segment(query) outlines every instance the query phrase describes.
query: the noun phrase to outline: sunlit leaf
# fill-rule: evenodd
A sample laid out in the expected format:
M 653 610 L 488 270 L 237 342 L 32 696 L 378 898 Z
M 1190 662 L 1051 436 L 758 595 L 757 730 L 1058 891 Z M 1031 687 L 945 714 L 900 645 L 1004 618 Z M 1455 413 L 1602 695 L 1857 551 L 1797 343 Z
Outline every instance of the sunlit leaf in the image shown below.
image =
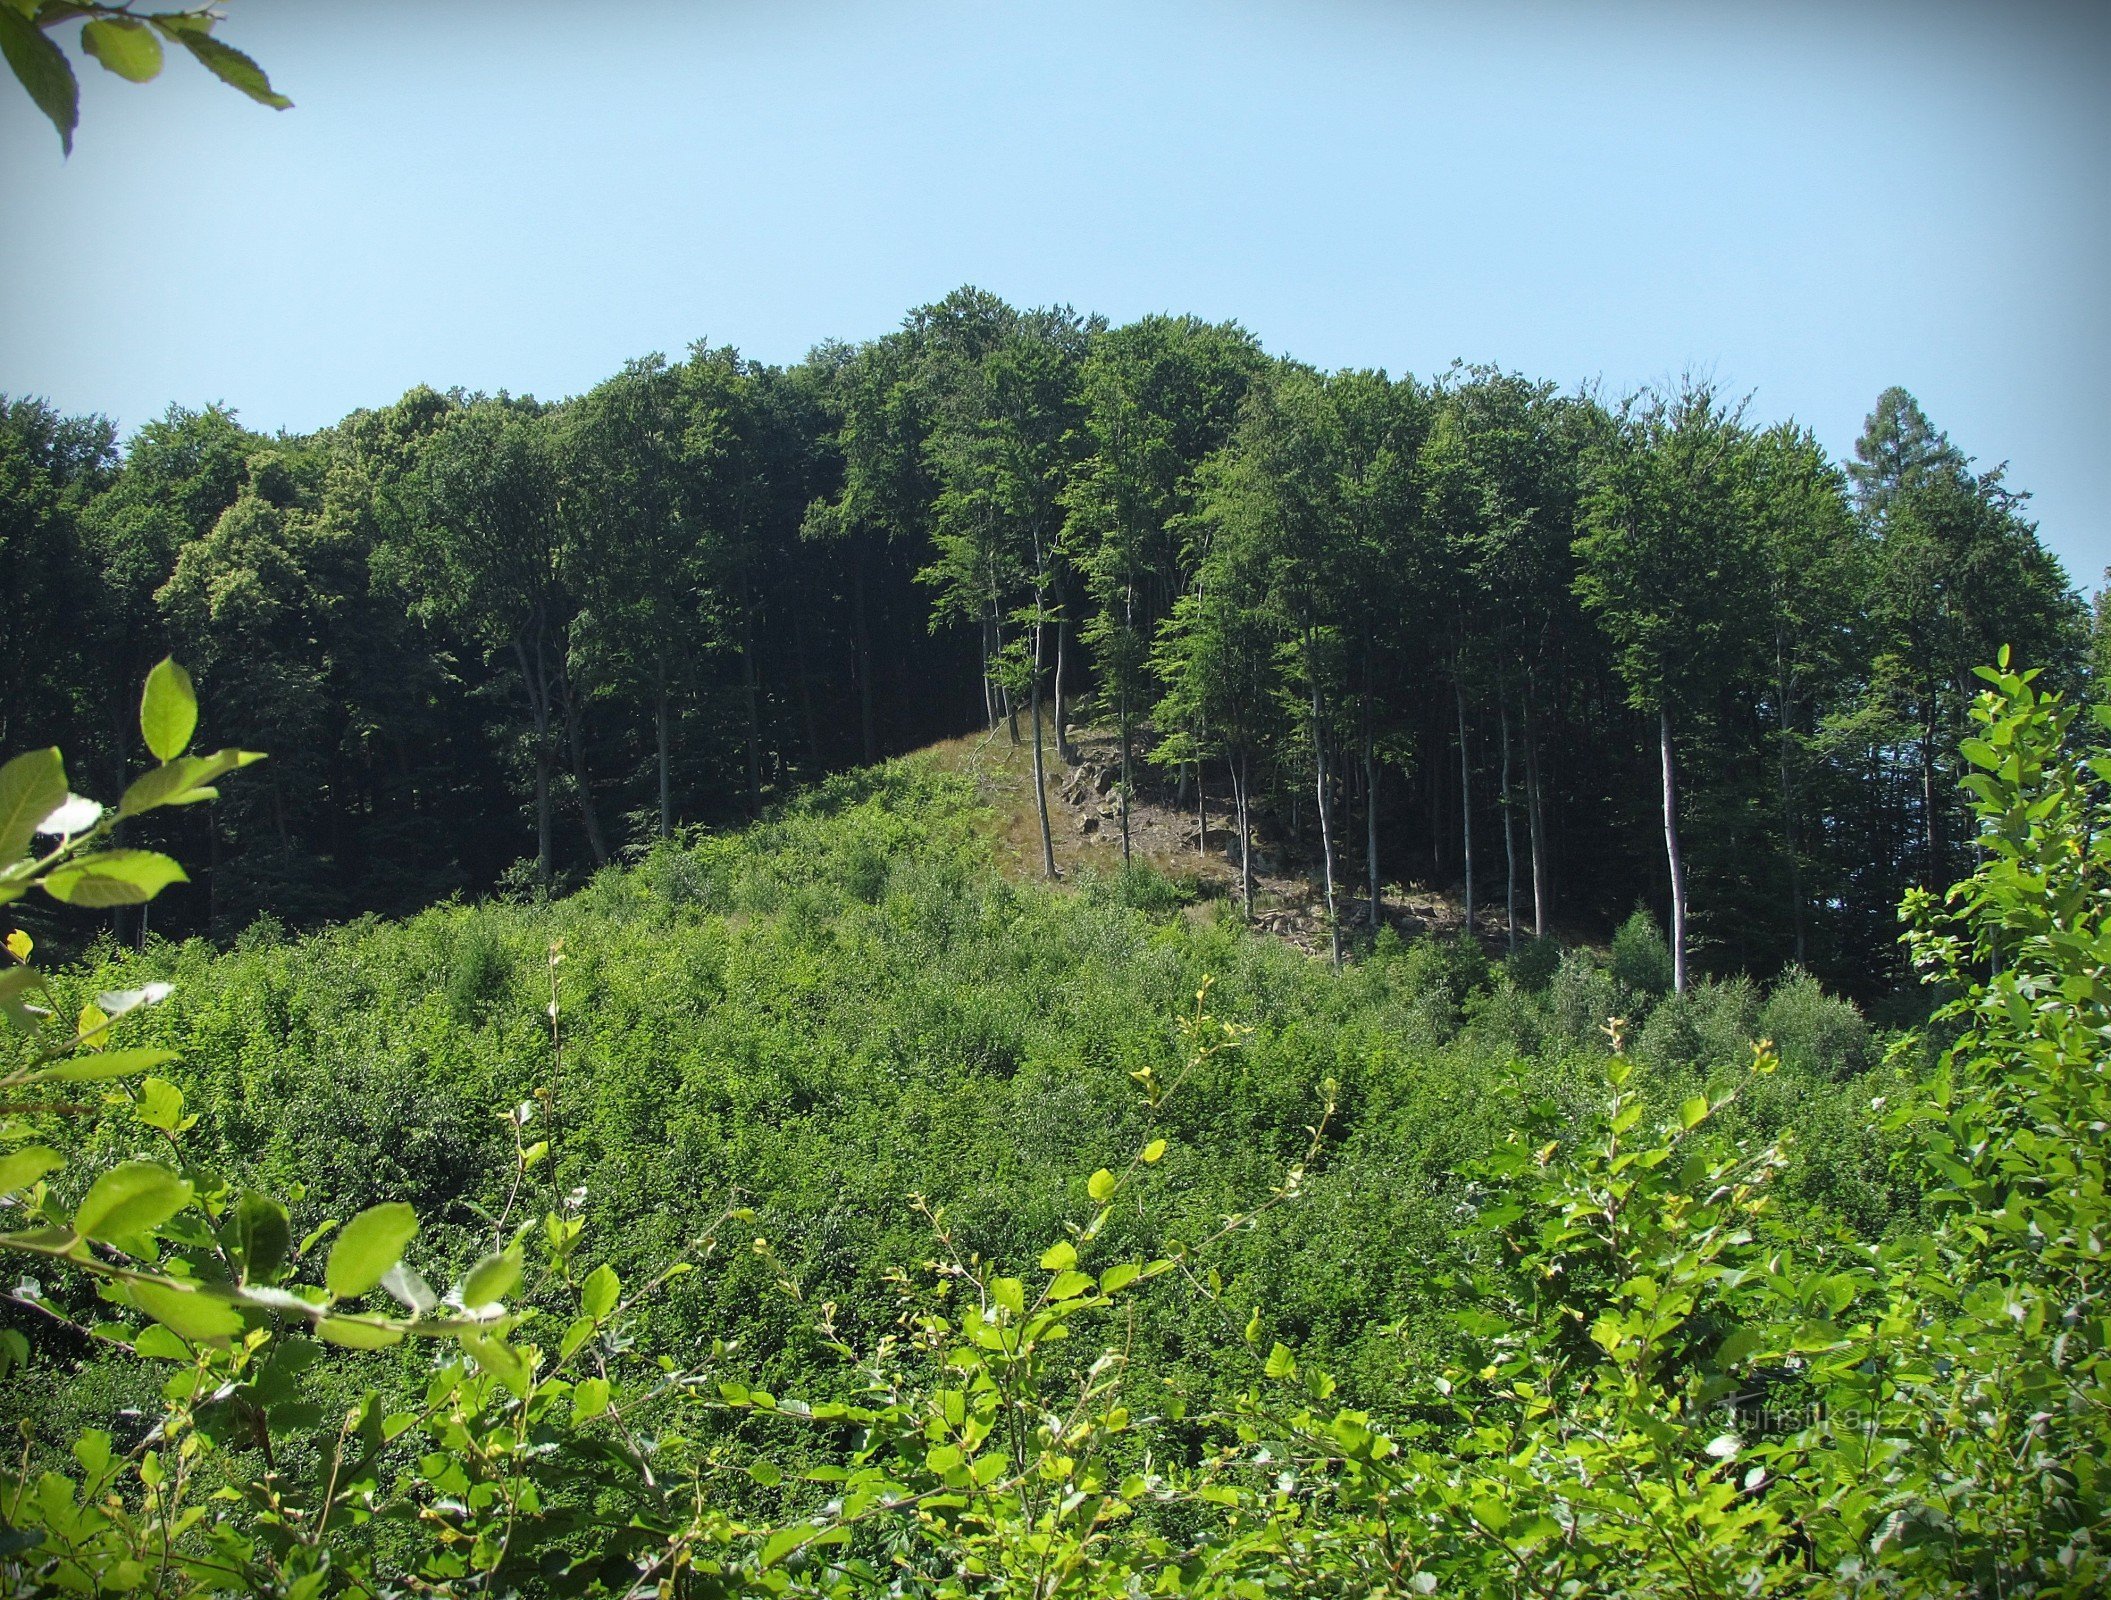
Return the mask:
M 194 733 L 198 714 L 196 697 L 190 674 L 171 658 L 165 658 L 150 670 L 144 686 L 140 708 L 140 728 L 148 750 L 161 762 L 171 762 L 184 753 Z
M 76 1211 L 72 1226 L 82 1237 L 104 1241 L 127 1238 L 151 1231 L 190 1203 L 192 1186 L 168 1168 L 154 1162 L 134 1161 L 114 1167 L 96 1180 Z
M 325 1268 L 325 1284 L 332 1296 L 341 1299 L 362 1295 L 377 1286 L 389 1268 L 395 1265 L 419 1228 L 413 1208 L 404 1202 L 386 1202 L 361 1212 L 345 1225 L 331 1251 Z
M 55 746 L 23 753 L 0 765 L 0 868 L 17 862 L 27 850 L 40 823 L 67 800 L 69 793 L 62 755 Z M 0 15 L 8 8 L 0 5 Z
M 131 82 L 142 83 L 152 80 L 160 71 L 164 61 L 161 40 L 142 22 L 129 18 L 98 18 L 85 23 L 82 33 L 82 46 L 85 52 L 115 74 Z
M 87 910 L 148 902 L 171 884 L 188 881 L 187 875 L 176 861 L 157 852 L 137 849 L 113 849 L 61 863 L 41 880 L 43 888 L 55 899 Z

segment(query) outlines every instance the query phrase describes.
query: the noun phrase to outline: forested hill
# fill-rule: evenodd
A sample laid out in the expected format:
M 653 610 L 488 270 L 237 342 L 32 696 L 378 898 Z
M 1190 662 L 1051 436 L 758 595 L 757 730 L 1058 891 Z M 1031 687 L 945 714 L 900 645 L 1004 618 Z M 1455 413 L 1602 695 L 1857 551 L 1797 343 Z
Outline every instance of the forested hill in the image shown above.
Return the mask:
M 2067 682 L 2089 671 L 2091 619 L 1999 471 L 1979 472 L 1900 389 L 1879 396 L 1853 462 L 1834 463 L 1804 429 L 1754 420 L 1703 385 L 1617 404 L 1506 372 L 1462 367 L 1430 379 L 1314 369 L 1268 355 L 1240 327 L 1158 316 L 1117 328 L 1062 308 L 1025 312 L 964 288 L 869 344 L 828 344 L 784 370 L 699 344 L 679 363 L 648 357 L 565 403 L 420 389 L 307 437 L 254 435 L 223 409 L 173 410 L 120 446 L 111 425 L 22 399 L 0 405 L 3 743 L 63 744 L 82 788 L 115 793 L 129 764 L 132 701 L 145 666 L 170 651 L 198 672 L 211 740 L 272 752 L 222 803 L 178 817 L 157 840 L 193 867 L 193 882 L 154 903 L 156 931 L 231 936 L 266 911 L 291 924 L 414 908 L 458 890 L 568 881 L 655 834 L 746 818 L 816 777 L 988 721 L 1057 749 L 1086 716 L 1171 775 L 1190 776 L 1333 860 L 1344 922 L 1369 881 L 1495 885 L 1516 857 L 1529 919 L 1607 920 L 1671 899 L 1662 804 L 1673 773 L 1697 962 L 1769 973 L 1794 960 L 1862 994 L 1891 972 L 1901 890 L 1951 882 L 1967 865 L 1956 751 L 1980 665 L 2003 644 Z

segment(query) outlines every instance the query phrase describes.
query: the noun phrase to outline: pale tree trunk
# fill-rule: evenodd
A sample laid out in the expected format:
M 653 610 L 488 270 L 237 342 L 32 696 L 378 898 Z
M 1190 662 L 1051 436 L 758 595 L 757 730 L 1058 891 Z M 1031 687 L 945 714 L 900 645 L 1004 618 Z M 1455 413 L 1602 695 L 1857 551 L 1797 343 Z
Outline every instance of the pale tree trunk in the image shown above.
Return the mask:
M 588 843 L 596 865 L 606 865 L 609 859 L 609 850 L 592 795 L 583 742 L 582 718 L 564 654 L 559 656 L 560 705 L 576 794 Z
M 1506 926 L 1507 948 L 1514 955 L 1516 948 L 1517 900 L 1517 860 L 1512 802 L 1512 772 L 1511 749 L 1506 699 L 1499 695 L 1499 718 L 1501 749 L 1501 800 L 1506 866 Z
M 1462 661 L 1454 675 L 1455 701 L 1460 768 L 1460 813 L 1464 884 L 1464 905 L 1465 925 L 1469 934 L 1475 931 L 1475 889 L 1469 753 Z
M 1342 955 L 1339 923 L 1336 911 L 1334 863 L 1320 693 L 1316 673 L 1313 677 L 1311 696 L 1312 733 L 1315 761 L 1315 788 L 1322 839 L 1325 897 L 1332 962 L 1336 970 L 1340 968 Z
M 1791 770 L 1793 737 L 1789 701 L 1789 679 L 1785 636 L 1777 628 L 1777 712 L 1780 722 L 1779 761 L 1779 783 L 1793 916 L 1792 920 L 1794 959 L 1799 967 L 1806 963 L 1806 913 Z
M 1206 761 L 1198 752 L 1195 767 L 1198 814 L 1198 855 L 1206 856 L 1208 852 L 1208 822 L 1206 788 Z
M 1059 614 L 1055 625 L 1056 633 L 1053 690 L 1053 711 L 1056 748 L 1059 758 L 1067 765 L 1075 765 L 1076 753 L 1069 736 L 1069 721 L 1065 690 L 1067 659 L 1067 622 L 1062 613 L 1064 599 L 1060 584 L 1056 591 Z
M 752 615 L 748 615 L 744 604 L 743 636 L 741 654 L 743 696 L 746 726 L 746 762 L 751 815 L 759 815 L 761 778 L 760 761 L 759 688 L 756 670 Z
M 1254 892 L 1251 831 L 1248 799 L 1250 786 L 1248 756 L 1242 747 L 1232 773 L 1236 819 L 1240 840 L 1241 891 L 1244 916 L 1250 922 L 1253 915 Z
M 1547 937 L 1550 906 L 1547 862 L 1531 679 L 1528 674 L 1524 705 L 1524 759 L 1531 860 L 1535 938 Z
M 982 683 L 986 722 L 989 731 L 994 734 L 1000 719 L 995 662 L 997 638 L 996 623 L 993 617 L 986 616 L 983 623 L 982 636 L 982 658 L 983 666 Z
M 1381 903 L 1377 813 L 1378 776 L 1374 741 L 1367 714 L 1363 755 L 1365 782 L 1366 841 L 1369 924 L 1374 934 L 1380 925 Z
M 538 882 L 546 895 L 552 882 L 553 860 L 550 786 L 550 723 L 547 680 L 541 642 L 537 641 L 532 663 L 526 644 L 516 638 L 514 648 L 530 709 L 535 765 L 535 792 Z
M 658 837 L 664 841 L 670 838 L 672 829 L 670 707 L 665 668 L 663 661 L 658 672 L 656 719 L 656 748 L 658 772 L 658 798 L 659 804 Z
M 1037 618 L 1034 624 L 1033 647 L 1033 679 L 1030 693 L 1033 739 L 1033 772 L 1041 840 L 1043 847 L 1045 876 L 1052 882 L 1058 875 L 1053 850 L 1044 764 L 1041 704 L 1041 679 L 1043 656 L 1044 623 Z
M 1943 889 L 1939 813 L 1936 797 L 1936 732 L 1938 725 L 1936 693 L 1931 689 L 1924 700 L 1920 769 L 1922 795 L 1924 843 L 1927 859 L 1925 885 L 1932 893 Z
M 1131 823 L 1130 806 L 1132 743 L 1127 684 L 1125 680 L 1120 692 L 1120 757 L 1119 806 L 1123 863 L 1125 867 L 1131 863 Z
M 1672 721 L 1667 707 L 1660 707 L 1660 754 L 1662 774 L 1662 803 L 1667 859 L 1671 883 L 1671 940 L 1675 992 L 1684 994 L 1687 986 L 1686 931 L 1687 910 L 1685 877 L 1677 830 Z

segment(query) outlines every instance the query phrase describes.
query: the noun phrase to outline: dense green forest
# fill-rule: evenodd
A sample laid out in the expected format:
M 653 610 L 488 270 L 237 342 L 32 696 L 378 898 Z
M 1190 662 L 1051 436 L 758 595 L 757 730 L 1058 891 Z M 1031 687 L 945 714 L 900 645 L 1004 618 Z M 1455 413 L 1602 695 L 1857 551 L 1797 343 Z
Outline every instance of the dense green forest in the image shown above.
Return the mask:
M 1022 312 L 968 288 L 912 313 L 898 332 L 777 369 L 701 343 L 678 363 L 650 357 L 564 403 L 421 389 L 309 436 L 259 437 L 223 409 L 173 410 L 119 446 L 111 426 L 19 398 L 0 409 L 0 572 L 11 600 L 0 639 L 0 734 L 63 744 L 78 771 L 115 789 L 137 757 L 127 685 L 171 649 L 198 673 L 215 738 L 274 756 L 221 804 L 133 826 L 191 864 L 191 879 L 153 906 L 156 929 L 229 940 L 267 911 L 286 927 L 415 910 L 453 894 L 564 885 L 683 826 L 745 822 L 818 778 L 986 721 L 1056 761 L 1083 720 L 1119 734 L 1129 781 L 1211 808 L 1232 855 L 1254 831 L 1322 878 L 1343 935 L 1368 938 L 1387 884 L 1445 885 L 1498 927 L 1608 929 L 1644 900 L 1702 971 L 1769 977 L 1793 963 L 1866 1000 L 1899 982 L 1894 907 L 1907 887 L 1944 885 L 1970 864 L 1958 747 L 1981 665 L 2002 645 L 2071 686 L 2087 673 L 2091 619 L 1998 468 L 1982 472 L 1898 389 L 1880 396 L 1851 462 L 1836 463 L 1795 424 L 1761 425 L 1704 383 L 1618 402 L 1492 369 L 1458 367 L 1429 381 L 1273 359 L 1242 328 L 1162 315 L 1119 327 L 1060 308 Z M 142 913 L 122 910 L 113 931 L 136 944 Z
M 0 1313 L 0 1410 L 22 1443 L 0 1479 L 0 1573 L 26 1593 L 1014 1596 L 2096 1595 L 2111 1572 L 2111 1320 L 2103 1313 L 2111 709 L 2090 725 L 2023 675 L 1990 671 L 1964 744 L 1976 868 L 1949 896 L 1906 895 L 1911 959 L 1942 1008 L 1919 1030 L 1884 1035 L 1806 974 L 1675 983 L 1675 955 L 1646 912 L 1627 918 L 1603 955 L 1535 939 L 1497 963 L 1481 941 L 1377 938 L 1340 973 L 1140 866 L 1063 891 L 1001 876 L 972 786 L 916 758 L 833 777 L 753 827 L 658 845 L 570 896 L 456 904 L 299 935 L 259 919 L 231 947 L 101 937 L 81 962 L 47 965 L 18 931 L 0 985 L 16 1050 L 1 1077 L 0 1246 L 21 1274 Z M 137 725 L 155 760 L 111 812 L 71 799 L 59 751 L 30 750 L 0 769 L 0 845 L 43 827 L 60 843 L 0 874 L 13 906 L 33 887 L 76 909 L 150 902 L 169 872 L 111 827 L 261 777 L 237 751 L 197 756 L 188 680 L 166 662 L 151 674 Z

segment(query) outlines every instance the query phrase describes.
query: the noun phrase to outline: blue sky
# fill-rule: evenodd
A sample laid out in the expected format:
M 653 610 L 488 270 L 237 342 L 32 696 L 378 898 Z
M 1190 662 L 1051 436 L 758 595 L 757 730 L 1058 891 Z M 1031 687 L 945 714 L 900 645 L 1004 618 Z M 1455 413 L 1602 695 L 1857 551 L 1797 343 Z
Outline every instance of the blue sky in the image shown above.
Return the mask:
M 2010 469 L 2076 581 L 2093 586 L 2111 559 L 2111 466 L 2104 392 L 2111 361 L 2111 6 L 2016 3 L 1352 4 L 1344 0 L 1000 4 L 896 0 L 424 0 L 230 0 L 223 36 L 260 58 L 297 109 L 259 109 L 181 61 L 144 89 L 84 66 L 83 126 L 70 162 L 19 93 L 0 94 L 0 270 L 12 290 L 0 326 L 0 388 L 137 424 L 173 402 L 225 401 L 253 427 L 307 429 L 420 383 L 567 395 L 636 355 L 708 338 L 781 363 L 826 337 L 867 338 L 964 281 L 1027 305 L 1061 300 L 1120 320 L 1159 309 L 1241 320 L 1272 349 L 1319 363 L 1432 373 L 1460 357 L 1620 391 L 1696 369 L 1846 452 L 1879 389 L 1904 383 L 1964 450 Z

